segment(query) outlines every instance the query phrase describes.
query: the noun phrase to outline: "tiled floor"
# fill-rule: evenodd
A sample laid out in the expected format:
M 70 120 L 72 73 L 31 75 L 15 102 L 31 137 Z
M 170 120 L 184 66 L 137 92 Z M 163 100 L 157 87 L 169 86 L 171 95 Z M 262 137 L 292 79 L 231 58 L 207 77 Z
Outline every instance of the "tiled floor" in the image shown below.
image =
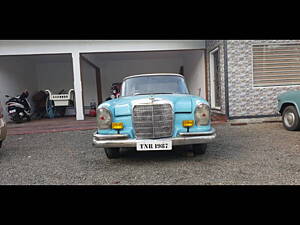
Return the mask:
M 86 116 L 84 121 L 77 121 L 75 117 L 66 117 L 50 119 L 33 120 L 29 122 L 26 122 L 18 124 L 17 123 L 9 122 L 7 123 L 8 127 L 8 135 L 17 135 L 28 134 L 41 133 L 58 132 L 62 131 L 83 130 L 89 130 L 96 129 L 96 118 L 94 117 L 90 117 Z
M 8 127 L 8 135 L 20 135 L 29 134 L 42 133 L 59 132 L 63 131 L 86 130 L 96 130 L 96 118 L 94 117 L 85 116 L 85 120 L 81 121 L 77 121 L 75 117 L 66 117 L 50 119 L 33 120 L 29 122 L 20 123 L 20 124 L 9 122 L 7 123 Z M 212 124 L 223 123 L 227 122 L 223 116 L 218 116 L 212 115 Z
M 228 121 L 226 116 L 224 115 L 216 114 L 212 114 L 211 118 L 212 120 L 213 125 L 215 123 L 224 123 Z

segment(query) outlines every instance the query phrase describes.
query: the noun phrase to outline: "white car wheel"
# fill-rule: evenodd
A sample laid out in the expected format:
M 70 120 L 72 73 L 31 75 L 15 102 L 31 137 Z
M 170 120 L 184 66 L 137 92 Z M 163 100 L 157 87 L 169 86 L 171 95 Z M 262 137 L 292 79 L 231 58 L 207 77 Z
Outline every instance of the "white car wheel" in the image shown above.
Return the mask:
M 289 106 L 285 108 L 282 114 L 282 118 L 283 124 L 286 129 L 291 131 L 298 130 L 300 127 L 300 122 L 297 110 L 296 109 L 294 106 Z

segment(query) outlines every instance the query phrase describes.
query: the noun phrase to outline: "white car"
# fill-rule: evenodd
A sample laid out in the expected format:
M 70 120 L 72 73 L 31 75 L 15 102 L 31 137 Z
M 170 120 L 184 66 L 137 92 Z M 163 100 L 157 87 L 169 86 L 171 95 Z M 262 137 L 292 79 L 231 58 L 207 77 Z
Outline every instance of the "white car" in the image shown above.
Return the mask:
M 3 117 L 3 109 L 1 105 L 1 101 L 0 104 L 0 149 L 2 145 L 2 144 L 6 137 L 7 133 L 7 127 Z

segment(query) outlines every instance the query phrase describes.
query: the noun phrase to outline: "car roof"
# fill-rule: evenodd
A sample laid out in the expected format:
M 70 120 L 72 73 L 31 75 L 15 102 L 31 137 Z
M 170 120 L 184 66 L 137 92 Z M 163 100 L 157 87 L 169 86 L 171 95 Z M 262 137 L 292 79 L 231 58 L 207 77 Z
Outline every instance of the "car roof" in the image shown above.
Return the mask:
M 179 76 L 183 78 L 184 78 L 184 76 L 180 74 L 172 73 L 151 73 L 147 74 L 143 74 L 131 75 L 124 78 L 123 81 L 127 79 L 136 77 L 149 76 Z

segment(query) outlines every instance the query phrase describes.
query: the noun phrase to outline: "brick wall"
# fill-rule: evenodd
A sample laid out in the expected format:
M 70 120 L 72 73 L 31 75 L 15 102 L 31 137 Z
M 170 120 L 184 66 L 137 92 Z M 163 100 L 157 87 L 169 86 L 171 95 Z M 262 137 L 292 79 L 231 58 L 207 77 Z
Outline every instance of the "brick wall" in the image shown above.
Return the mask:
M 255 116 L 266 115 L 274 115 L 277 111 L 277 96 L 282 93 L 291 90 L 300 90 L 300 86 L 266 87 L 253 87 L 253 83 L 252 46 L 254 44 L 269 44 L 280 43 L 284 44 L 291 43 L 300 43 L 300 40 L 227 40 L 228 72 L 229 105 L 229 116 L 232 117 Z
M 208 88 L 208 99 L 209 103 L 211 103 L 210 92 L 210 82 L 211 84 L 210 77 L 210 58 L 209 54 L 210 52 L 218 47 L 219 47 L 219 56 L 220 74 L 221 94 L 221 110 L 212 110 L 212 112 L 214 112 L 223 114 L 227 113 L 225 111 L 225 90 L 224 71 L 224 41 L 222 40 L 207 40 L 206 42 L 207 56 L 206 54 L 207 60 L 207 72 L 208 84 L 207 82 Z

